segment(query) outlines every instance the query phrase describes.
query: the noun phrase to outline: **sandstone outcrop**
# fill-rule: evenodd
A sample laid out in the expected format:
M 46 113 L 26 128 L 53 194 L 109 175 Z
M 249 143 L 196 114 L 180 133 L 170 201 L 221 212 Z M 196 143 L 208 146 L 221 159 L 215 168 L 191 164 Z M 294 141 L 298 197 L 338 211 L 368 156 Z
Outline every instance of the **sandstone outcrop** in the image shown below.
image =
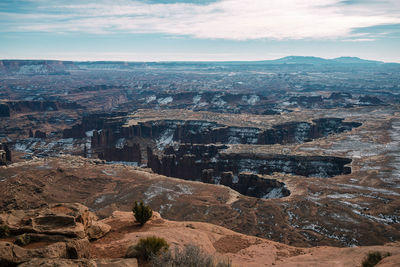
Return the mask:
M 138 263 L 136 259 L 123 259 L 119 258 L 113 259 L 80 259 L 76 260 L 68 259 L 50 259 L 36 258 L 17 266 L 22 267 L 40 266 L 47 267 L 137 267 Z
M 111 227 L 101 222 L 97 221 L 96 216 L 90 212 L 87 207 L 77 203 L 64 203 L 62 204 L 52 204 L 38 209 L 30 210 L 12 210 L 0 214 L 0 226 L 4 229 L 8 229 L 5 240 L 0 240 L 0 263 L 6 266 L 15 266 L 20 263 L 29 262 L 34 258 L 46 258 L 36 261 L 45 261 L 44 264 L 48 264 L 47 259 L 79 259 L 90 258 L 89 243 L 89 239 L 95 239 L 100 238 L 109 232 Z M 14 244 L 9 241 L 14 239 Z
M 111 226 L 108 225 L 104 223 L 97 221 L 93 221 L 89 227 L 88 226 L 87 233 L 89 240 L 98 239 L 102 237 L 111 230 Z

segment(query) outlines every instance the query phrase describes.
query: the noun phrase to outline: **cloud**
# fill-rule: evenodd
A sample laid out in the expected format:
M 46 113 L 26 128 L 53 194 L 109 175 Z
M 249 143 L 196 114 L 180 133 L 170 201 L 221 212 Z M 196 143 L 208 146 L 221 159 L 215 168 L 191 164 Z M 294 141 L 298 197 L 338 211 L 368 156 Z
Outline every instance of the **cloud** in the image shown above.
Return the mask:
M 272 39 L 276 40 L 289 39 L 334 39 L 339 38 L 350 39 L 355 29 L 400 23 L 400 6 L 399 1 L 387 0 L 361 2 L 363 1 L 319 0 L 222 0 L 205 4 L 185 3 L 164 3 L 144 2 L 128 0 L 107 0 L 91 2 L 83 4 L 75 0 L 66 2 L 58 0 L 43 0 L 38 2 L 30 1 L 31 9 L 29 14 L 7 13 L 0 19 L 0 23 L 8 27 L 1 27 L 1 31 L 34 31 L 57 32 L 83 32 L 96 34 L 129 33 L 156 33 L 177 36 L 188 36 L 204 39 L 227 39 L 231 40 Z
M 348 39 L 342 40 L 345 42 L 371 42 L 376 41 L 376 39 L 370 38 L 358 38 L 354 39 Z

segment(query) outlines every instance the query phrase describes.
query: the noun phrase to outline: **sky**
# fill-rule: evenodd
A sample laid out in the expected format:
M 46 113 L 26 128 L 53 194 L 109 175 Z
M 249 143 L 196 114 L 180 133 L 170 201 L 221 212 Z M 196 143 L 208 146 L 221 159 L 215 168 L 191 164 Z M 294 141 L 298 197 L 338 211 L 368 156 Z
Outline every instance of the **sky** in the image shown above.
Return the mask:
M 315 56 L 329 58 L 344 56 L 351 56 L 388 62 L 400 62 L 400 0 L 149 0 L 103 0 L 91 1 L 69 0 L 0 0 L 0 59 L 49 59 L 90 61 L 99 60 L 140 61 L 213 61 L 236 60 L 259 60 L 274 59 L 286 56 Z

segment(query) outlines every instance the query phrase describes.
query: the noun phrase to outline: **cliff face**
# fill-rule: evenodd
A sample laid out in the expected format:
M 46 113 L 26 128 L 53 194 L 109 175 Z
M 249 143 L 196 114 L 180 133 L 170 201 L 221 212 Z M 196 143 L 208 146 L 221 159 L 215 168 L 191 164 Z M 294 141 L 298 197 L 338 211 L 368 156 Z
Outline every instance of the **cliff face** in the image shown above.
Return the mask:
M 288 196 L 291 192 L 286 189 L 284 184 L 273 179 L 264 179 L 257 174 L 265 174 L 269 175 L 277 172 L 308 177 L 317 177 L 328 178 L 338 175 L 351 173 L 351 168 L 344 165 L 351 163 L 351 159 L 335 157 L 315 156 L 275 155 L 233 154 L 229 154 L 218 152 L 225 146 L 203 145 L 187 145 L 182 145 L 176 150 L 171 147 L 167 148 L 161 156 L 155 155 L 151 149 L 147 147 L 148 165 L 154 172 L 165 175 L 188 180 L 201 181 L 207 183 L 222 184 L 228 186 L 244 195 L 262 198 L 281 197 Z
M 106 130 L 93 131 L 93 135 L 91 139 L 91 148 L 97 152 L 99 158 L 109 161 L 118 161 L 137 162 L 139 165 L 141 162 L 141 152 L 139 144 L 130 142 L 129 145 L 124 138 L 119 138 L 115 143 L 115 135 L 113 129 L 104 129 Z
M 220 169 L 214 164 L 196 159 L 196 155 L 190 154 L 186 154 L 179 158 L 172 154 L 168 155 L 164 155 L 160 158 L 152 153 L 151 149 L 148 148 L 148 165 L 154 172 L 168 176 L 189 180 L 213 184 L 221 184 L 227 186 L 244 195 L 261 198 L 278 198 L 290 195 L 290 191 L 285 186 L 285 184 L 274 179 L 266 179 L 261 177 L 256 174 L 242 173 L 234 173 L 230 171 L 224 171 Z
M 47 101 L 8 101 L 0 104 L 0 117 L 10 117 L 14 113 L 42 112 L 51 111 L 56 111 L 64 109 L 82 109 L 83 107 L 78 104 L 74 102 L 69 102 Z
M 8 105 L 6 104 L 0 104 L 0 117 L 10 117 L 10 109 Z
M 242 173 L 235 170 L 230 166 L 226 166 L 217 160 L 218 150 L 224 148 L 223 146 L 212 146 L 196 145 L 192 146 L 186 145 L 181 145 L 177 151 L 170 147 L 165 152 L 167 153 L 160 157 L 154 154 L 149 147 L 147 152 L 148 158 L 148 165 L 154 172 L 168 176 L 180 178 L 187 180 L 200 181 L 206 183 L 221 184 L 229 187 L 244 195 L 262 198 L 274 198 L 287 196 L 291 193 L 285 186 L 285 184 L 272 179 L 266 179 L 261 177 L 256 174 Z
M 125 161 L 135 161 L 141 157 L 140 146 L 135 145 L 137 138 L 142 138 L 155 145 L 158 150 L 162 151 L 173 143 L 190 144 L 189 146 L 181 145 L 177 151 L 173 153 L 166 151 L 165 157 L 160 161 L 173 162 L 170 155 L 174 154 L 177 158 L 181 158 L 185 164 L 193 159 L 183 154 L 191 154 L 190 150 L 196 151 L 201 149 L 193 144 L 255 144 L 260 145 L 302 143 L 336 133 L 341 133 L 359 127 L 362 123 L 352 122 L 345 122 L 340 118 L 323 118 L 310 122 L 293 122 L 276 125 L 269 129 L 263 129 L 252 127 L 246 127 L 228 126 L 214 122 L 199 120 L 159 120 L 143 122 L 127 127 L 125 125 L 125 118 L 116 114 L 95 114 L 84 118 L 81 124 L 74 125 L 71 129 L 64 130 L 63 138 L 85 138 L 87 131 L 94 130 L 91 139 L 91 147 L 104 159 L 111 160 L 130 159 Z M 268 174 L 275 171 L 280 172 L 285 169 L 291 169 L 288 173 L 310 176 L 319 176 L 328 177 L 347 172 L 341 167 L 337 167 L 337 171 L 331 171 L 336 167 L 330 168 L 331 160 L 323 159 L 301 159 L 297 157 L 286 157 L 276 156 L 272 159 L 251 159 L 252 164 L 270 166 L 257 170 L 258 173 Z M 237 169 L 236 165 L 243 165 L 247 159 L 220 158 L 233 166 L 224 171 L 229 171 Z M 201 151 L 211 159 L 210 153 L 215 154 L 218 149 L 214 151 Z M 319 168 L 326 169 L 327 173 L 312 171 Z M 201 177 L 201 171 L 195 174 L 188 174 L 197 178 Z M 267 163 L 278 159 L 277 163 Z M 174 169 L 166 171 L 174 174 Z M 131 160 L 128 155 L 134 155 Z M 318 168 L 310 166 L 312 165 L 319 166 Z M 185 173 L 184 169 L 178 172 Z M 123 145 L 129 145 L 125 149 Z M 304 171 L 307 167 L 310 171 Z M 297 163 L 300 167 L 296 168 Z M 231 164 L 228 162 L 236 162 Z
M 327 178 L 339 175 L 351 173 L 351 168 L 344 165 L 350 164 L 352 160 L 347 158 L 324 156 L 308 156 L 286 155 L 264 155 L 242 154 L 221 154 L 220 159 L 223 164 L 227 164 L 228 168 L 234 172 L 241 172 L 248 171 L 263 174 L 272 174 L 275 172 L 298 175 L 308 177 L 318 177 Z
M 193 145 L 193 150 L 187 145 L 181 145 L 177 151 L 170 147 L 160 156 L 155 155 L 148 147 L 148 164 L 155 172 L 179 178 L 186 178 L 192 180 L 199 180 L 202 176 L 203 170 L 214 169 L 214 176 L 220 177 L 222 172 L 231 172 L 235 175 L 245 172 L 264 174 L 270 174 L 277 172 L 298 175 L 308 177 L 321 177 L 326 178 L 338 175 L 351 173 L 351 168 L 344 165 L 351 163 L 351 159 L 337 157 L 321 156 L 274 155 L 235 154 L 218 153 L 218 150 L 224 147 L 218 146 Z
M 239 127 L 227 126 L 207 121 L 184 121 L 176 120 L 152 121 L 132 126 L 126 130 L 125 137 L 138 136 L 157 139 L 160 144 L 168 140 L 184 143 L 201 144 L 217 143 L 230 144 L 278 144 L 301 143 L 326 136 L 330 134 L 345 132 L 357 127 L 361 126 L 361 123 L 353 122 L 345 122 L 340 118 L 321 118 L 323 119 L 314 120 L 313 123 L 305 122 L 291 122 L 274 126 L 270 129 L 263 130 L 258 128 L 250 127 Z
M 45 139 L 47 135 L 46 133 L 39 130 L 36 130 L 34 136 L 34 138 L 38 138 Z
M 125 121 L 117 119 L 111 119 L 115 116 L 123 116 L 127 113 L 95 113 L 97 114 L 92 114 L 84 116 L 81 123 L 73 126 L 69 129 L 65 129 L 63 132 L 63 138 L 82 138 L 86 137 L 86 132 L 93 130 L 110 129 L 117 132 L 122 126 Z
M 120 117 L 126 113 L 110 114 L 103 113 L 86 116 L 82 119 L 82 123 L 75 125 L 70 129 L 65 129 L 63 133 L 63 138 L 81 138 L 86 137 L 86 132 L 92 130 L 101 130 L 112 132 L 108 134 L 114 136 L 102 141 L 106 141 L 108 146 L 120 138 L 132 139 L 134 137 L 140 137 L 154 140 L 161 150 L 173 141 L 181 143 L 200 144 L 220 143 L 225 144 L 279 144 L 302 143 L 326 136 L 330 134 L 341 133 L 352 129 L 361 126 L 361 123 L 355 122 L 345 122 L 340 118 L 323 118 L 315 120 L 311 123 L 307 122 L 292 122 L 276 125 L 269 129 L 263 129 L 252 127 L 244 127 L 228 126 L 209 121 L 197 120 L 161 120 L 142 122 L 128 127 L 124 127 L 125 119 Z
M 272 128 L 265 131 L 262 136 L 263 139 L 258 143 L 267 144 L 278 144 L 301 143 L 313 140 L 319 138 L 327 136 L 331 134 L 335 134 L 344 132 L 349 131 L 362 125 L 361 123 L 355 122 L 343 122 L 343 119 L 339 118 L 320 118 L 322 119 L 313 120 L 313 123 L 303 122 L 293 122 L 277 125 Z
M 121 148 L 111 147 L 107 147 L 101 150 L 98 155 L 99 158 L 108 161 L 120 161 L 133 162 L 137 162 L 139 165 L 141 162 L 141 153 L 139 144 L 134 144 L 130 145 L 126 145 Z
M 55 111 L 59 109 L 57 102 L 51 101 L 11 101 L 7 103 L 11 110 L 14 112 L 18 113 L 30 111 Z
M 6 165 L 7 163 L 12 161 L 12 159 L 11 152 L 6 144 L 0 143 L 0 165 Z

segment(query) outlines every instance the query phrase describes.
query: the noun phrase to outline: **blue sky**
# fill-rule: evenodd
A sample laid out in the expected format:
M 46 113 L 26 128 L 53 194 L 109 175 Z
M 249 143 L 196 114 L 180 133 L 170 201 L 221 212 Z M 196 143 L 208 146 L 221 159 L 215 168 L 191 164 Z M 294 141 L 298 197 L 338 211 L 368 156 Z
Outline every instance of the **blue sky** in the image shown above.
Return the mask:
M 60 0 L 0 0 L 0 58 L 37 59 L 149 61 L 194 60 L 254 60 L 273 59 L 289 55 L 316 56 L 328 58 L 343 56 L 354 56 L 391 62 L 400 62 L 400 0 L 394 0 L 203 0 L 100 0 L 96 1 Z

